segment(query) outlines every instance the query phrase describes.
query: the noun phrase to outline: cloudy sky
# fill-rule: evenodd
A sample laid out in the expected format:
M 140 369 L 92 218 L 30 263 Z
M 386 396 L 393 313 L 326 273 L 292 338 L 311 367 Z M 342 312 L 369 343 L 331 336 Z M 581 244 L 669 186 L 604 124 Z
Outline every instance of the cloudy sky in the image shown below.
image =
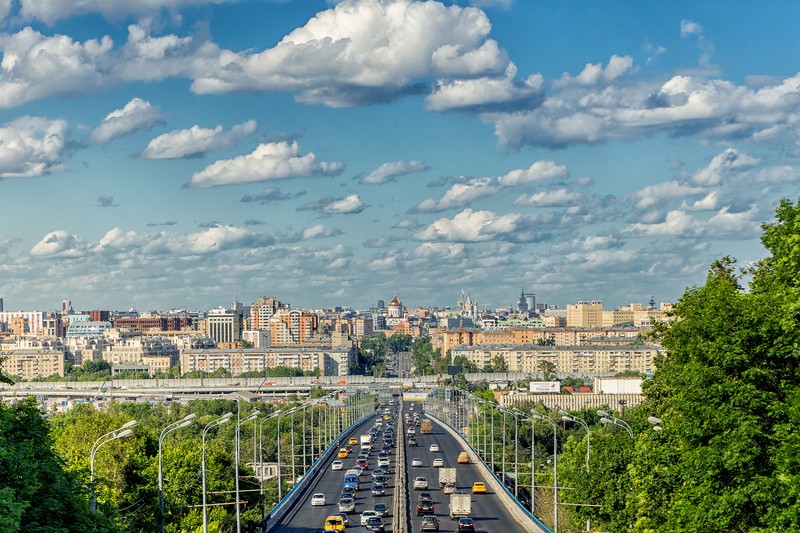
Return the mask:
M 798 2 L 605 2 L 334 0 L 0 0 L 0 206 L 0 294 L 7 310 L 49 310 L 70 298 L 77 309 L 204 309 L 271 294 L 295 307 L 368 306 L 397 293 L 407 306 L 454 305 L 460 288 L 489 308 L 515 303 L 522 287 L 551 305 L 599 299 L 610 309 L 630 302 L 675 301 L 687 286 L 701 284 L 712 259 L 731 254 L 744 264 L 765 256 L 758 237 L 781 197 L 797 200 L 800 190 L 800 39 Z

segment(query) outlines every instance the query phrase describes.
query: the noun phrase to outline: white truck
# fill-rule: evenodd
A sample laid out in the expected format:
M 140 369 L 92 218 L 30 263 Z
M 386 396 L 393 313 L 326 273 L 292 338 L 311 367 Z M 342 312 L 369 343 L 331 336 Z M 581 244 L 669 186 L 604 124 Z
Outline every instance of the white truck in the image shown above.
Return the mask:
M 456 483 L 456 468 L 448 467 L 450 468 L 439 468 L 439 483 L 440 487 L 444 487 L 448 483 Z
M 452 493 L 450 496 L 449 512 L 451 520 L 455 520 L 456 518 L 469 517 L 471 516 L 471 495 L 467 493 Z
M 360 435 L 360 444 L 363 445 L 367 445 L 371 444 L 371 435 L 369 434 L 364 434 Z

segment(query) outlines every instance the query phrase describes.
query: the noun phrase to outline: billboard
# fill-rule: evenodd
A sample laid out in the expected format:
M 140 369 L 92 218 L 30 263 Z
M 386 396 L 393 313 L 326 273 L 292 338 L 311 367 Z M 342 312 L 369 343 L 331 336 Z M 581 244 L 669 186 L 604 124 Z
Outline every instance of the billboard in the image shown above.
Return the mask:
M 560 393 L 560 381 L 534 381 L 529 383 L 529 391 L 532 393 Z

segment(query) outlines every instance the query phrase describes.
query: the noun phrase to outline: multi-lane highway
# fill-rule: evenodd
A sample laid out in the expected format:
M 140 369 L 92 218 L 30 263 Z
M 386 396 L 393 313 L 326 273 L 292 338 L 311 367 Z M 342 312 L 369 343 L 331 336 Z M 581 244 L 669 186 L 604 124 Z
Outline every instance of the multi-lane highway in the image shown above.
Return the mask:
M 512 517 L 489 485 L 486 494 L 471 494 L 472 484 L 477 481 L 486 481 L 478 464 L 457 464 L 457 457 L 464 448 L 452 435 L 434 421 L 431 434 L 421 434 L 420 427 L 415 426 L 418 447 L 407 446 L 407 440 L 396 434 L 395 439 L 398 445 L 405 445 L 406 471 L 410 517 L 401 518 L 411 523 L 410 533 L 420 532 L 421 518 L 416 515 L 418 497 L 422 490 L 413 490 L 413 479 L 419 476 L 426 477 L 430 483 L 428 491 L 432 497 L 441 532 L 456 532 L 456 522 L 449 519 L 449 495 L 445 495 L 439 486 L 439 468 L 432 467 L 434 459 L 442 458 L 444 467 L 455 467 L 457 473 L 456 484 L 458 490 L 471 495 L 472 517 L 476 523 L 476 532 L 489 533 L 519 530 L 520 523 Z M 345 469 L 355 464 L 359 446 L 353 444 L 354 452 L 344 461 L 344 470 L 331 471 L 332 458 L 325 464 L 314 484 L 295 505 L 278 527 L 270 530 L 284 533 L 316 533 L 321 531 L 326 517 L 338 512 L 338 502 L 341 496 Z M 380 431 L 369 457 L 370 470 L 365 470 L 360 477 L 361 483 L 360 489 L 356 494 L 356 512 L 349 515 L 351 525 L 345 530 L 359 532 L 365 529 L 360 524 L 360 515 L 364 510 L 371 509 L 375 503 L 384 502 L 391 510 L 394 493 L 394 475 L 389 476 L 390 483 L 384 496 L 371 496 L 373 484 L 371 473 L 376 466 L 377 455 L 384 441 L 383 431 Z M 324 493 L 327 501 L 325 506 L 311 506 L 311 498 L 314 493 Z M 393 526 L 401 517 L 388 516 L 386 520 L 386 531 L 396 531 Z M 408 412 L 419 412 L 422 405 L 406 403 L 404 410 Z M 366 433 L 374 422 L 374 418 L 352 434 Z M 392 473 L 396 470 L 396 449 L 392 449 L 390 454 Z M 441 452 L 431 451 L 431 444 L 437 444 Z M 416 457 L 421 460 L 421 466 L 412 466 Z

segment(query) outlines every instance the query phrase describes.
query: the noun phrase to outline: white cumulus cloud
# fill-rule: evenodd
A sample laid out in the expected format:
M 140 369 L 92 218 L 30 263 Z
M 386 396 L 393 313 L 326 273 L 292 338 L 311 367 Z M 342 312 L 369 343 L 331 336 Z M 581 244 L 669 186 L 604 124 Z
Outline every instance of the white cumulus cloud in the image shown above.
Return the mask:
M 474 211 L 468 208 L 455 215 L 452 219 L 442 218 L 435 221 L 423 230 L 416 234 L 416 238 L 422 241 L 471 242 L 489 241 L 498 237 L 515 231 L 523 218 L 517 214 L 498 215 L 490 211 Z
M 165 133 L 151 140 L 146 148 L 142 153 L 142 157 L 149 159 L 174 159 L 194 156 L 229 147 L 242 138 L 255 132 L 257 128 L 257 121 L 251 120 L 235 126 L 225 133 L 221 125 L 212 128 L 205 128 L 195 125 L 189 128 Z
M 728 148 L 723 152 L 714 157 L 707 166 L 701 169 L 693 175 L 693 181 L 698 184 L 703 185 L 717 185 L 732 173 L 737 171 L 751 168 L 761 162 L 760 159 L 749 155 L 733 148 Z
M 69 135 L 67 123 L 62 120 L 50 120 L 39 117 L 24 116 L 10 122 L 0 128 L 0 178 L 27 177 L 34 177 L 63 169 L 62 160 L 68 149 L 68 140 Z
M 352 194 L 343 198 L 334 200 L 329 203 L 322 208 L 322 212 L 328 214 L 349 214 L 361 212 L 366 207 L 361 200 L 358 194 Z
M 191 187 L 204 188 L 220 186 L 321 175 L 338 175 L 343 169 L 343 164 L 336 162 L 318 162 L 313 152 L 300 156 L 298 142 L 281 142 L 261 143 L 252 153 L 227 160 L 219 160 L 193 175 L 188 185 Z
M 514 203 L 514 205 L 542 206 L 543 207 L 561 207 L 574 205 L 580 202 L 582 198 L 581 193 L 572 192 L 566 189 L 562 188 L 550 191 L 542 191 L 529 195 L 520 196 Z
M 75 235 L 69 233 L 63 230 L 57 230 L 49 233 L 33 246 L 30 252 L 31 255 L 37 257 L 63 257 L 72 258 L 84 256 L 85 251 L 85 243 Z
M 397 161 L 385 163 L 362 178 L 359 183 L 366 184 L 381 184 L 394 179 L 399 176 L 405 175 L 416 172 L 420 172 L 428 169 L 428 166 L 422 161 L 413 160 L 411 161 Z
M 121 109 L 114 110 L 107 115 L 98 127 L 93 130 L 91 134 L 92 140 L 102 143 L 108 142 L 115 138 L 131 134 L 140 131 L 148 130 L 162 122 L 163 118 L 158 107 L 145 100 L 138 98 L 133 98 Z

